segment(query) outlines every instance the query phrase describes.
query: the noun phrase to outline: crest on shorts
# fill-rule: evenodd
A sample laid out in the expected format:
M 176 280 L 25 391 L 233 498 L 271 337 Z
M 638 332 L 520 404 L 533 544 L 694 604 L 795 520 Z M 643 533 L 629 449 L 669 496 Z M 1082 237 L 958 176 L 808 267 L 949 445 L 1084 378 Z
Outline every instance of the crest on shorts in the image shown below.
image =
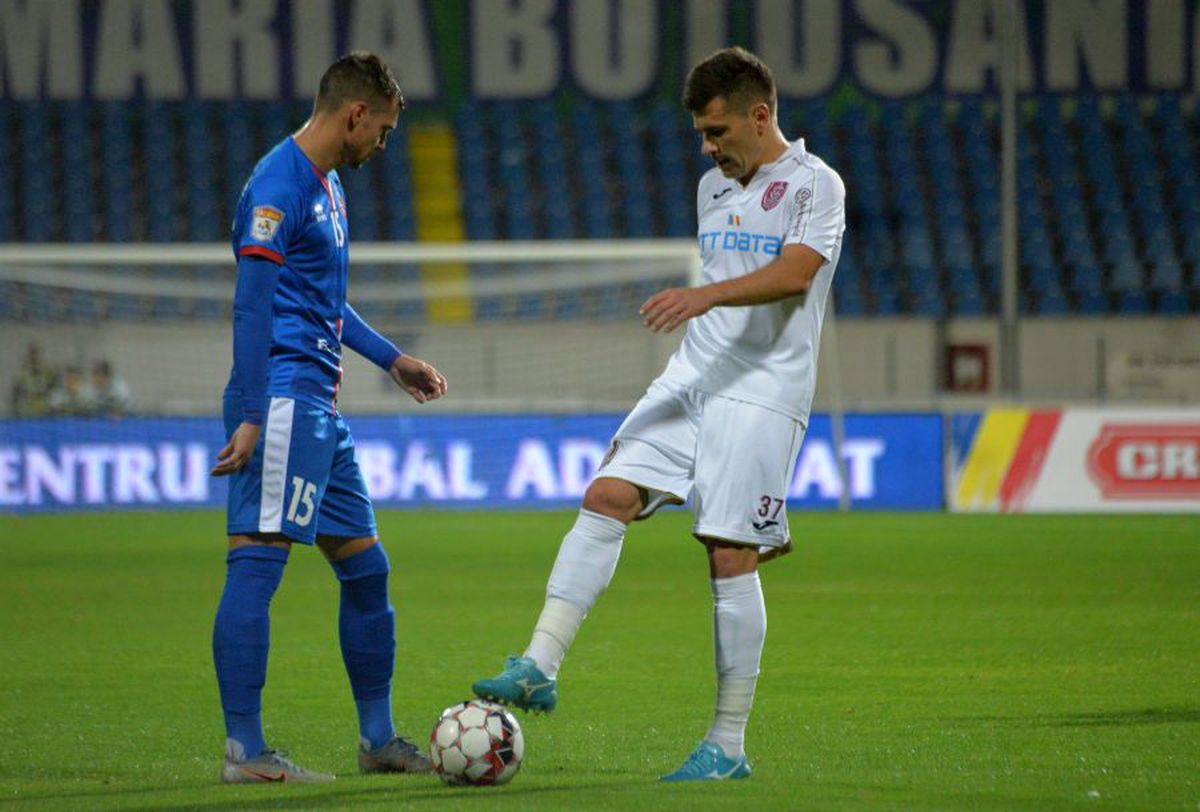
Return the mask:
M 270 241 L 275 235 L 284 217 L 284 213 L 278 209 L 270 206 L 258 206 L 253 209 L 253 218 L 251 228 L 251 236 L 256 240 L 262 242 Z
M 788 182 L 784 181 L 773 181 L 766 189 L 761 200 L 761 205 L 764 211 L 769 211 L 777 206 L 784 197 L 788 187 Z

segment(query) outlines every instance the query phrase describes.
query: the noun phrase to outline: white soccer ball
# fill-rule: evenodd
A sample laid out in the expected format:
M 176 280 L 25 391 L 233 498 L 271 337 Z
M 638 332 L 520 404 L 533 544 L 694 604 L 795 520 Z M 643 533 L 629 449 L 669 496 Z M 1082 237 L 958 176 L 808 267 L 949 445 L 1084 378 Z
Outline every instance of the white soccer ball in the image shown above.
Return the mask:
M 434 770 L 446 783 L 456 785 L 499 785 L 509 782 L 520 768 L 524 751 L 523 734 L 515 717 L 501 705 L 479 699 L 473 699 L 451 706 L 443 711 L 430 736 L 430 757 Z

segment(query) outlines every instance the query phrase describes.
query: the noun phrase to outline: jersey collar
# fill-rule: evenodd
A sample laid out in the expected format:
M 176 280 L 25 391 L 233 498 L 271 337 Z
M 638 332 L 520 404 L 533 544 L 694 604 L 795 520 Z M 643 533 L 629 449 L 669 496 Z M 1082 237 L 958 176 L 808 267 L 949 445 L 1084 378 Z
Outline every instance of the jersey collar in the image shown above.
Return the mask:
M 806 150 L 805 143 L 803 138 L 799 138 L 790 143 L 788 148 L 775 161 L 761 165 L 755 175 L 751 183 L 761 175 L 769 174 L 782 164 L 790 160 L 803 161 L 806 154 Z

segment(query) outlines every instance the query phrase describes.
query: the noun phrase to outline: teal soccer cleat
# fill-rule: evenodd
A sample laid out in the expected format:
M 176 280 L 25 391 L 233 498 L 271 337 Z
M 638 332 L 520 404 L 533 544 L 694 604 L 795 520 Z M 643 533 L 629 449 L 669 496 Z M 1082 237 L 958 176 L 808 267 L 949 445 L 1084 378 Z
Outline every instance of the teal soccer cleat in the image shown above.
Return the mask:
M 681 781 L 741 779 L 751 776 L 751 769 L 745 754 L 736 759 L 729 758 L 719 746 L 705 740 L 695 749 L 681 767 L 674 772 L 659 778 L 663 782 L 674 782 Z
M 556 681 L 544 675 L 531 658 L 511 656 L 507 657 L 504 671 L 495 677 L 476 681 L 472 686 L 472 690 L 480 698 L 537 712 L 551 712 L 557 703 Z

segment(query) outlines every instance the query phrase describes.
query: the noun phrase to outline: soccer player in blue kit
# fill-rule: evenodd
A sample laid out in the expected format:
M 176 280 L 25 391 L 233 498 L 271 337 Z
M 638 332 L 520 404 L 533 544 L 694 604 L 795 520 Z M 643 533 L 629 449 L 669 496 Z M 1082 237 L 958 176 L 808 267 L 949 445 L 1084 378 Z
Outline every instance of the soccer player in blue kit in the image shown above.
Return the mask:
M 393 730 L 391 686 L 395 654 L 394 613 L 388 598 L 389 559 L 378 539 L 374 515 L 347 426 L 336 406 L 344 346 L 382 367 L 419 404 L 446 394 L 446 379 L 428 363 L 403 353 L 366 323 L 347 302 L 348 232 L 345 196 L 335 167 L 358 167 L 384 148 L 404 106 L 401 90 L 387 65 L 375 54 L 354 52 L 338 60 L 323 74 L 310 120 L 261 159 L 242 192 L 233 223 L 233 248 L 238 265 L 233 324 L 233 368 L 224 395 L 224 420 L 228 439 L 211 474 L 229 477 L 227 575 L 214 626 L 213 652 L 227 736 L 222 783 L 325 782 L 335 777 L 301 768 L 265 743 L 260 708 L 269 648 L 269 603 L 281 579 L 292 543 L 318 545 L 341 585 L 339 629 L 341 649 L 360 720 L 359 768 L 364 772 L 425 772 L 431 768 L 421 749 Z

